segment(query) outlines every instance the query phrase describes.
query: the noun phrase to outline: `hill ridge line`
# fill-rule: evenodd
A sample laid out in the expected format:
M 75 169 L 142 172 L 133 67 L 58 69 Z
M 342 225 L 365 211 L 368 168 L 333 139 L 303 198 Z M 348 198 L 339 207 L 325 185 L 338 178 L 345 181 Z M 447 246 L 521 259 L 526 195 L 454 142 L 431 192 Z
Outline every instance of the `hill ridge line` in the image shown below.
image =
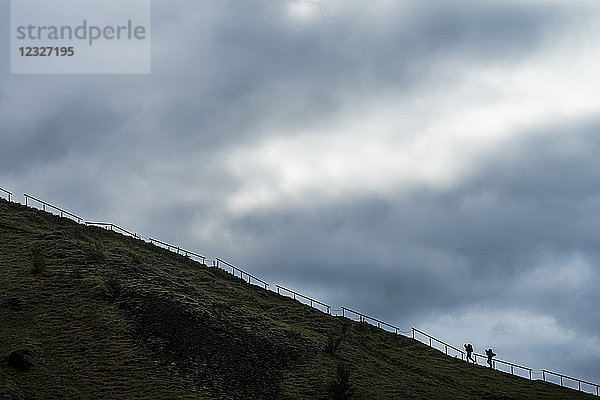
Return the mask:
M 240 273 L 239 278 L 250 285 L 259 286 L 252 283 L 250 277 L 264 284 L 263 289 L 276 293 L 281 296 L 286 297 L 279 292 L 280 288 L 293 293 L 296 301 L 296 295 L 300 296 L 311 301 L 310 307 L 332 316 L 340 316 L 331 314 L 332 310 L 337 311 L 324 303 L 279 285 L 275 285 L 278 290 L 268 289 L 270 285 L 261 279 L 237 267 L 218 257 L 211 261 L 212 265 L 205 264 L 208 258 L 199 254 L 162 241 L 134 233 L 115 224 L 107 222 L 91 222 L 73 213 L 27 194 L 24 194 L 25 204 L 12 199 L 14 193 L 0 187 L 0 199 L 52 214 L 47 208 L 53 209 L 59 212 L 60 217 L 69 219 L 79 224 L 87 226 L 95 226 L 143 241 L 185 257 L 193 256 L 203 260 L 202 265 L 209 267 L 217 267 L 229 273 L 228 269 L 219 266 L 220 261 L 232 268 L 232 275 L 236 278 L 235 271 Z M 429 338 L 429 347 L 442 352 L 433 345 L 433 341 L 445 346 L 445 356 L 452 357 L 448 353 L 448 346 L 461 354 L 461 358 L 464 362 L 464 352 L 454 346 L 440 340 L 412 326 L 410 331 L 403 331 L 391 324 L 350 309 L 340 305 L 341 316 L 351 320 L 366 323 L 370 320 L 377 322 L 377 324 L 370 324 L 388 332 L 402 335 L 409 338 L 408 333 L 412 331 L 412 339 L 424 344 L 428 344 L 416 338 L 415 331 Z M 578 391 L 594 395 L 594 392 L 587 392 L 581 389 L 581 384 L 594 387 L 596 396 L 600 396 L 600 384 L 593 383 L 588 381 L 543 369 L 537 372 L 531 368 L 523 366 L 507 361 L 496 359 L 492 368 L 499 372 L 509 373 L 495 368 L 495 363 L 507 364 L 512 368 L 510 374 L 524 379 L 528 378 L 514 373 L 513 367 L 529 371 L 529 380 L 534 381 L 532 375 L 542 376 L 542 379 L 536 378 L 535 380 L 539 380 L 575 390 L 575 388 L 563 385 L 563 378 L 578 384 Z M 358 321 L 346 316 L 344 310 L 349 311 L 359 316 Z M 42 210 L 29 204 L 28 199 L 33 200 L 43 205 Z M 314 306 L 311 302 L 316 302 L 327 307 L 328 313 Z M 560 384 L 546 379 L 546 375 L 553 376 L 560 378 Z M 395 329 L 395 333 L 381 327 L 382 324 Z M 488 358 L 484 355 L 473 353 L 475 360 L 479 357 Z M 9 195 L 7 199 L 3 198 L 2 193 Z M 154 242 L 162 243 L 162 246 L 158 246 Z M 18 228 L 6 225 L 12 229 Z M 246 282 L 244 275 L 248 278 Z M 310 305 L 305 303 L 301 304 Z

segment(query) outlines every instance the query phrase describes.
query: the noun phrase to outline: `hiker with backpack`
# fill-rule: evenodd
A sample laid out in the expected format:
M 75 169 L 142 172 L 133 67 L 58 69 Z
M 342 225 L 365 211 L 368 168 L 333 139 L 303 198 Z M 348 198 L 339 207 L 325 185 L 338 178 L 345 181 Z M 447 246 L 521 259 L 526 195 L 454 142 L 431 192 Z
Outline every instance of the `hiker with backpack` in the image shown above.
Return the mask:
M 492 369 L 493 369 L 493 365 L 492 358 L 497 355 L 492 351 L 491 347 L 490 349 L 485 350 L 485 353 L 488 358 L 487 362 Z
M 470 359 L 474 364 L 476 363 L 474 359 L 472 358 L 472 354 L 474 350 L 472 344 L 468 343 L 469 344 L 464 344 L 464 347 L 466 351 L 467 355 L 467 360 L 465 361 L 469 362 Z

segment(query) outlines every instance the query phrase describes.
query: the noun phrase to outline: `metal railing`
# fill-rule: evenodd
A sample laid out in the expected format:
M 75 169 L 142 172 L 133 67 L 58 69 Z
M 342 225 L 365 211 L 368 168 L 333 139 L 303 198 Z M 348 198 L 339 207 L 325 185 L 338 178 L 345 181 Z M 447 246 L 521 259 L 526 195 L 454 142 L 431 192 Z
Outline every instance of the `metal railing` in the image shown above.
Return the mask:
M 260 282 L 264 287 L 266 289 L 268 288 L 269 284 L 259 278 L 256 277 L 227 262 L 219 258 L 216 258 L 216 262 L 214 266 L 219 267 L 219 263 L 222 263 L 226 265 L 232 269 L 232 273 L 235 277 L 236 276 L 235 271 L 239 272 L 241 280 L 245 280 L 244 275 L 247 277 L 247 282 L 251 284 L 251 279 L 255 279 L 253 280 Z
M 133 233 L 112 223 L 94 222 L 90 222 L 86 221 L 85 224 L 89 226 L 95 226 L 102 227 L 109 230 L 118 232 L 132 237 L 137 239 L 141 239 L 141 237 L 137 233 Z
M 595 389 L 596 396 L 600 396 L 600 385 L 568 376 L 550 371 L 548 370 L 542 369 L 543 380 L 546 381 L 546 374 L 556 376 L 560 378 L 560 385 L 562 388 L 564 379 L 572 381 L 577 382 L 579 391 L 582 391 L 581 386 L 582 384 L 596 388 Z M 549 381 L 551 383 L 555 383 L 550 381 Z
M 515 376 L 514 369 L 521 370 L 528 372 L 529 378 L 532 381 L 532 374 L 533 370 L 530 368 L 499 359 L 492 359 L 492 365 L 493 369 L 495 369 L 499 371 L 508 373 L 508 371 L 504 371 L 500 369 L 496 368 L 496 364 L 500 364 L 505 365 L 510 367 L 510 373 Z M 487 356 L 481 354 L 473 353 L 476 364 L 477 362 L 477 357 L 483 358 L 487 364 Z
M 316 300 L 304 295 L 279 285 L 276 285 L 278 295 L 279 294 L 281 294 L 279 290 L 283 290 L 285 291 L 293 294 L 293 297 L 296 301 L 296 297 L 299 297 L 304 299 L 310 302 L 310 306 L 314 308 L 313 303 L 319 304 L 320 305 L 326 308 L 326 312 L 327 314 L 331 314 L 331 307 L 328 305 L 317 300 Z
M 46 211 L 47 207 L 55 210 L 59 212 L 61 217 L 63 217 L 66 215 L 72 219 L 75 219 L 79 223 L 83 223 L 83 218 L 76 215 L 65 210 L 55 206 L 49 203 L 39 199 L 27 194 L 24 194 L 25 201 L 25 205 L 29 207 L 28 201 L 31 200 L 35 201 L 43 205 L 43 211 Z
M 372 321 L 376 324 L 371 324 L 383 329 L 382 326 L 387 327 L 393 329 L 396 334 L 397 334 L 401 331 L 400 328 L 370 316 L 361 313 L 345 307 L 341 307 L 342 313 L 342 317 L 346 317 L 346 313 L 348 312 L 359 316 L 359 322 L 367 322 Z
M 453 350 L 461 355 L 461 360 L 464 360 L 465 355 L 464 351 L 453 346 L 434 337 L 420 330 L 413 327 L 412 330 L 412 339 L 418 340 L 415 333 L 418 333 L 428 338 L 430 347 L 435 348 L 432 343 L 438 343 L 444 346 L 445 355 L 449 355 L 448 349 Z
M 0 187 L 0 192 L 5 193 L 7 195 L 8 199 L 8 201 L 12 201 L 11 200 L 12 193 L 9 191 Z
M 150 243 L 154 244 L 155 242 L 160 244 L 170 251 L 174 251 L 178 254 L 183 255 L 187 257 L 192 257 L 200 259 L 202 264 L 206 265 L 205 263 L 206 257 L 204 256 L 188 250 L 180 248 L 179 246 L 175 246 L 164 242 L 157 239 L 149 238 Z

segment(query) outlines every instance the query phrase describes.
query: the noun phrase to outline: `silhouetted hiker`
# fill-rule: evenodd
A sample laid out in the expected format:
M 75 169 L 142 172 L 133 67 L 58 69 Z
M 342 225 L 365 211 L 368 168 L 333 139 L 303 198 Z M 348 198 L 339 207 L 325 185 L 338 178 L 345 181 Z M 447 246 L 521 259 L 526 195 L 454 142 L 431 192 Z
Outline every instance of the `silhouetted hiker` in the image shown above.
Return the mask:
M 487 363 L 489 364 L 490 368 L 493 368 L 492 358 L 497 355 L 492 351 L 491 347 L 490 349 L 485 350 L 485 354 L 486 354 L 488 358 Z
M 465 344 L 464 347 L 466 351 L 467 355 L 467 361 L 468 363 L 470 359 L 474 364 L 475 362 L 475 360 L 471 356 L 474 350 L 473 351 L 473 346 L 469 343 L 467 344 Z

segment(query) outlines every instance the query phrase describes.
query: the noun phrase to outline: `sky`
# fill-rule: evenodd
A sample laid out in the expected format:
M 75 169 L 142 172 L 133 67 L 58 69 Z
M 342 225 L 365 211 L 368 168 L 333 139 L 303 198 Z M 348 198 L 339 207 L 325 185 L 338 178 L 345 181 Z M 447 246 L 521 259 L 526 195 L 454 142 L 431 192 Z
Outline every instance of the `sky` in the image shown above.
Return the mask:
M 312 0 L 155 0 L 152 4 L 152 61 L 150 74 L 11 74 L 8 56 L 0 61 L 0 186 L 18 195 L 29 193 L 73 211 L 86 219 L 112 222 L 139 233 L 231 262 L 274 285 L 279 283 L 339 308 L 343 305 L 409 330 L 413 326 L 459 347 L 470 341 L 478 354 L 491 346 L 500 358 L 533 368 L 537 374 L 542 368 L 600 383 L 600 293 L 600 167 L 600 3 L 595 1 L 511 0 L 396 1 Z M 9 53 L 9 0 L 0 0 L 1 54 Z

